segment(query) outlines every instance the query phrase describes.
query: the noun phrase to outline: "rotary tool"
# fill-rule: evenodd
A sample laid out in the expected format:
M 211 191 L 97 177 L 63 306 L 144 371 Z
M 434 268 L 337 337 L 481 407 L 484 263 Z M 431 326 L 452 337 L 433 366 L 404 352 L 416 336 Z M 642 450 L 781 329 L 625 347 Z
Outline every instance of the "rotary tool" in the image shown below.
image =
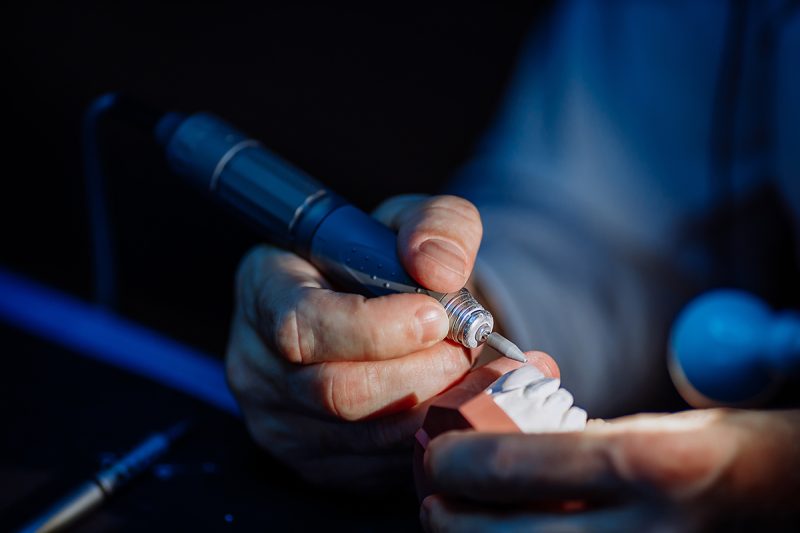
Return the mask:
M 404 270 L 397 252 L 397 237 L 393 231 L 324 186 L 216 116 L 206 113 L 191 114 L 167 113 L 156 123 L 155 132 L 157 139 L 165 149 L 168 162 L 173 170 L 203 188 L 258 226 L 269 240 L 306 258 L 329 279 L 345 290 L 369 296 L 378 296 L 395 293 L 420 293 L 436 299 L 445 309 L 449 318 L 448 338 L 468 348 L 475 348 L 485 342 L 506 357 L 525 363 L 526 357 L 517 346 L 493 330 L 494 318 L 466 288 L 450 293 L 434 292 L 420 286 Z

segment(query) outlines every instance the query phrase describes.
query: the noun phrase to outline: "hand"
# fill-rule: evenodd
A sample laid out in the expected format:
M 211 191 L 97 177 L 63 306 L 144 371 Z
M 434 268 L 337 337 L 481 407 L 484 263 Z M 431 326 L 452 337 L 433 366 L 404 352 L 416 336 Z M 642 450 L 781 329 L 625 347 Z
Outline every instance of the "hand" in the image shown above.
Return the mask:
M 337 292 L 310 263 L 291 253 L 267 246 L 258 246 L 243 259 L 237 275 L 236 305 L 227 355 L 227 373 L 230 386 L 239 400 L 248 428 L 258 444 L 312 482 L 353 488 L 387 481 L 400 469 L 409 475 L 411 438 L 424 417 L 424 402 L 459 380 L 470 368 L 475 354 L 450 341 L 443 341 L 448 331 L 448 319 L 442 306 L 425 294 L 400 294 L 371 298 Z M 465 200 L 450 196 L 428 197 L 398 197 L 381 206 L 374 216 L 398 230 L 398 251 L 405 268 L 423 287 L 442 292 L 456 291 L 465 285 L 472 269 L 483 231 L 477 209 Z
M 634 531 L 759 530 L 797 525 L 800 491 L 800 411 L 753 411 L 710 409 L 667 415 L 637 415 L 606 422 L 593 420 L 583 433 L 512 435 L 451 432 L 432 441 L 426 453 L 426 470 L 438 492 L 424 500 L 420 517 L 427 531 Z

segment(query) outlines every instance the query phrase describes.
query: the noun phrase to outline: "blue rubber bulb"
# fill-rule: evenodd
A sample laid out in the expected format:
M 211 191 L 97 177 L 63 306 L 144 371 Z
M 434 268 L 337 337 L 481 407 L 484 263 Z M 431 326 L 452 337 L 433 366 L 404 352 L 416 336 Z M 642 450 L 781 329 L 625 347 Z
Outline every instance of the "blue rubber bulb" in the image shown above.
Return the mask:
M 718 290 L 700 296 L 688 305 L 678 317 L 673 326 L 670 341 L 670 369 L 675 385 L 686 400 L 696 407 L 715 405 L 743 405 L 757 403 L 767 397 L 781 379 L 800 372 L 800 313 L 788 312 L 775 313 L 762 301 L 750 294 L 736 290 Z

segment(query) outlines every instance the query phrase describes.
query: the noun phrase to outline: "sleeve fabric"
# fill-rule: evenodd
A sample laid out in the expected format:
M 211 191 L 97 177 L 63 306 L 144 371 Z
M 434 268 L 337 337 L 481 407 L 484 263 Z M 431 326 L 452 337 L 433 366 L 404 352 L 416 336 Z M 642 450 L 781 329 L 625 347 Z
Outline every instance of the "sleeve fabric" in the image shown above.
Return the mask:
M 727 2 L 573 2 L 561 2 L 547 20 L 540 22 L 522 52 L 519 67 L 499 116 L 474 158 L 451 185 L 449 192 L 468 198 L 479 207 L 484 226 L 484 237 L 475 273 L 478 284 L 510 337 L 524 349 L 541 349 L 550 353 L 561 366 L 563 383 L 592 417 L 616 415 L 634 410 L 662 408 L 670 390 L 665 363 L 669 327 L 677 311 L 694 294 L 713 283 L 713 249 L 705 238 L 705 218 L 715 209 L 715 190 L 709 180 L 709 145 L 718 71 L 723 53 L 728 6 Z M 747 191 L 757 187 L 762 174 L 747 172 L 747 161 L 735 184 L 737 190 Z

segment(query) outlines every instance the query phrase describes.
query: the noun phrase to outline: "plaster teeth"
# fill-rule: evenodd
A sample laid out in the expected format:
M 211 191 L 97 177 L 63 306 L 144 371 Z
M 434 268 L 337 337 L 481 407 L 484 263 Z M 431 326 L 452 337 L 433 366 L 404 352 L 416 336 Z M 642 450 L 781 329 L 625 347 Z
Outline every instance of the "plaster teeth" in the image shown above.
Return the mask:
M 585 410 L 581 408 L 573 406 L 565 413 L 560 426 L 560 430 L 564 432 L 577 431 L 583 431 L 586 425 L 588 416 Z
M 572 394 L 565 389 L 559 389 L 544 400 L 544 407 L 564 411 L 568 410 L 574 402 Z
M 513 420 L 522 431 L 527 433 L 544 432 L 580 431 L 586 427 L 587 416 L 585 410 L 572 406 L 574 399 L 570 392 L 560 387 L 560 378 L 545 378 L 541 371 L 531 365 L 526 365 L 504 375 L 493 383 L 485 392 L 491 396 L 496 404 Z
M 537 405 L 542 405 L 548 396 L 556 392 L 560 386 L 560 379 L 556 378 L 545 378 L 527 385 L 524 390 L 524 396 Z
M 537 368 L 531 365 L 526 365 L 505 375 L 509 376 L 503 382 L 501 386 L 501 391 L 508 391 L 527 386 L 537 381 L 544 379 L 543 373 Z

